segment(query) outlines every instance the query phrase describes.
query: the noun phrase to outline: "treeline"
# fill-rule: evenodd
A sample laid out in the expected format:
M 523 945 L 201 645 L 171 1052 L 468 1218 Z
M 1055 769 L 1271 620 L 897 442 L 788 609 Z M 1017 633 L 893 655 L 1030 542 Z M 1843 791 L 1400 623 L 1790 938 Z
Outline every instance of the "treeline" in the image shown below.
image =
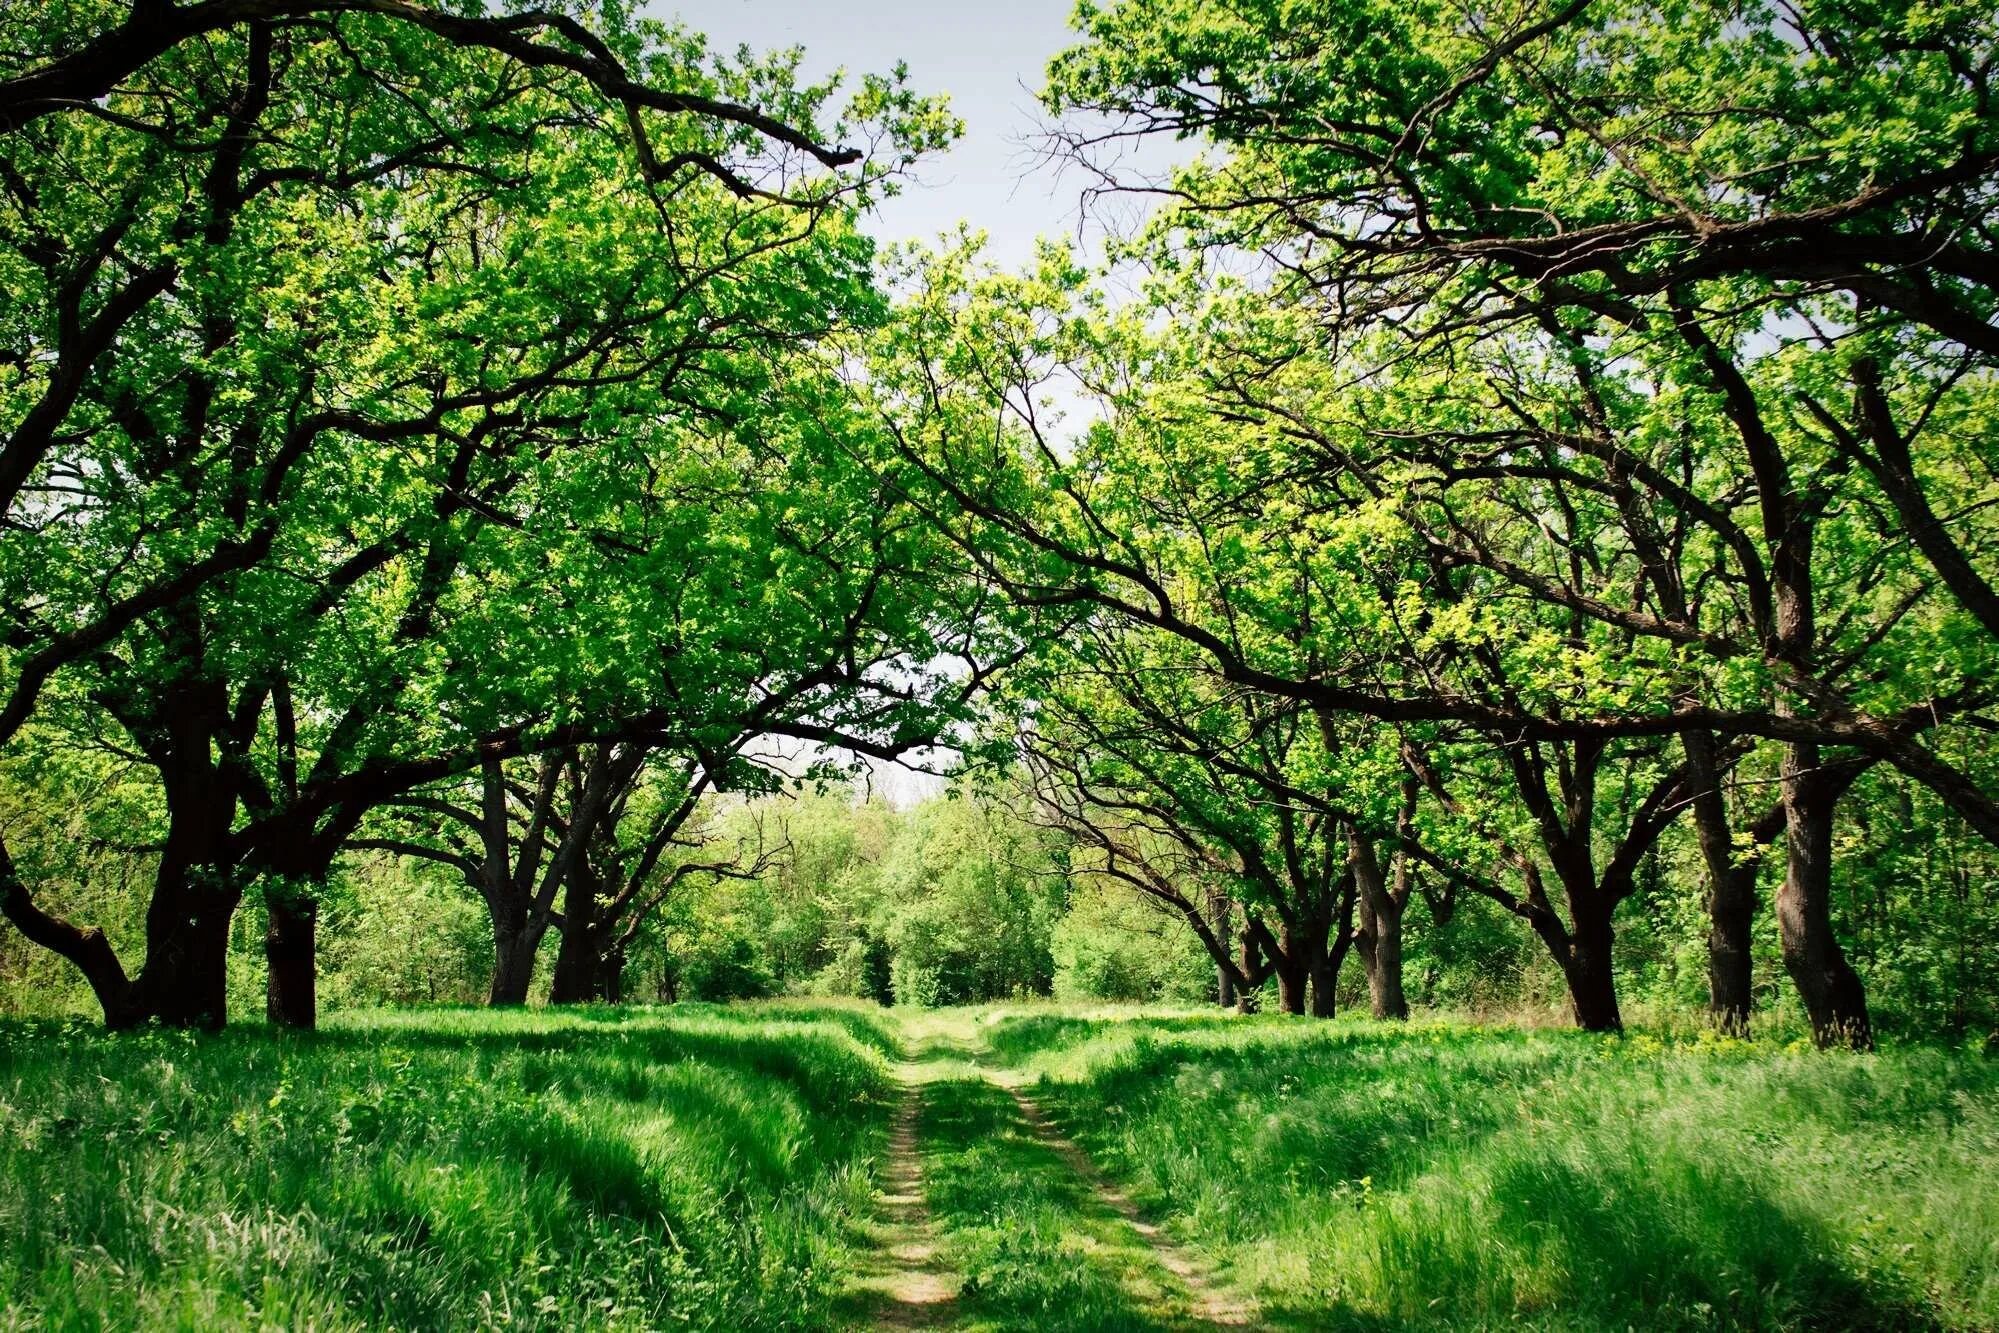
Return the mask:
M 731 799 L 702 819 L 703 862 L 737 861 L 741 873 L 683 875 L 623 951 L 610 994 L 627 1002 L 723 1001 L 785 995 L 834 996 L 916 1007 L 1032 998 L 1213 1004 L 1278 1012 L 1292 995 L 1272 971 L 1254 986 L 1215 962 L 1177 904 L 1096 869 L 1092 848 L 1037 810 L 1017 771 L 992 791 L 966 787 L 903 809 L 845 788 Z M 1858 818 L 1890 817 L 1918 834 L 1859 844 L 1834 904 L 1858 966 L 1870 979 L 1879 1026 L 1904 1038 L 1980 1040 L 1996 1026 L 1992 918 L 1969 875 L 1980 866 L 1978 843 L 1943 827 L 1919 788 L 1890 781 L 1854 798 Z M 339 859 L 317 896 L 318 992 L 331 1008 L 486 1003 L 497 967 L 489 913 L 460 875 L 432 859 L 372 850 Z M 1568 1006 L 1565 977 L 1543 945 L 1491 899 L 1417 885 L 1402 917 L 1406 1001 L 1413 1008 L 1536 1022 Z M 1701 851 L 1685 829 L 1663 838 L 1638 873 L 1636 893 L 1620 915 L 1616 987 L 1652 1023 L 1691 1023 L 1707 997 L 1708 923 L 1697 895 Z M 113 848 L 75 805 L 70 823 L 49 832 L 80 852 L 55 889 L 119 939 L 142 937 L 147 856 Z M 0 1013 L 70 1015 L 91 1002 L 88 989 L 65 961 L 13 934 L 0 940 Z M 1343 884 L 1328 939 L 1339 965 L 1322 971 L 1302 999 L 1313 1012 L 1371 1012 L 1373 968 L 1355 947 L 1357 894 Z M 266 908 L 253 897 L 238 916 L 229 946 L 230 1007 L 252 1013 L 265 999 Z M 1777 924 L 1765 915 L 1750 932 L 1757 1002 L 1781 1033 L 1809 1030 L 1794 996 L 1784 993 Z M 559 921 L 535 957 L 524 995 L 537 1005 L 559 998 Z M 1261 907 L 1246 899 L 1203 917 L 1236 940 Z M 2 789 L 18 819 L 18 775 Z
M 790 57 L 711 58 L 699 37 L 607 7 L 504 15 L 310 0 L 272 5 L 136 6 L 102 1 L 0 15 L 0 600 L 6 615 L 0 743 L 32 780 L 0 852 L 0 908 L 27 939 L 62 956 L 88 980 L 109 1024 L 221 1025 L 228 1010 L 228 943 L 247 895 L 262 909 L 271 1020 L 309 1026 L 316 1017 L 317 918 L 337 861 L 354 850 L 410 851 L 457 874 L 485 906 L 494 953 L 490 998 L 522 1001 L 542 938 L 560 925 L 562 999 L 613 993 L 619 955 L 674 880 L 701 872 L 679 855 L 704 792 L 774 781 L 747 753 L 777 738 L 893 758 L 936 736 L 1019 639 L 938 534 L 915 525 L 865 462 L 871 427 L 842 389 L 834 335 L 881 323 L 871 246 L 853 220 L 917 154 L 955 132 L 942 107 L 890 78 L 863 78 L 843 107 L 834 86 L 801 85 Z M 107 936 L 92 855 L 64 837 L 71 802 L 144 867 L 142 931 Z
M 1781 969 L 1820 1044 L 1869 1045 L 1884 992 L 1904 1025 L 1963 1033 L 1993 1020 L 1999 829 L 1995 186 L 1994 15 L 1986 5 L 1531 5 L 1458 16 L 1373 0 L 1086 3 L 1044 89 L 1057 149 L 1161 203 L 1142 235 L 1000 274 L 967 245 L 882 259 L 859 215 L 955 127 L 940 103 L 869 77 L 843 110 L 784 59 L 710 58 L 697 37 L 610 9 L 497 17 L 326 3 L 125 8 L 110 1 L 0 19 L 0 584 L 5 597 L 3 913 L 87 979 L 109 1023 L 221 1024 L 244 902 L 255 903 L 272 1021 L 314 1022 L 323 920 L 358 865 L 476 903 L 492 1003 L 528 1000 L 546 954 L 551 1000 L 620 999 L 675 910 L 715 937 L 735 887 L 806 875 L 797 849 L 728 815 L 791 781 L 772 753 L 803 745 L 817 770 L 953 746 L 1069 886 L 1156 905 L 1209 959 L 1218 1001 L 1271 986 L 1282 1009 L 1330 1013 L 1352 955 L 1381 1018 L 1442 992 L 1459 917 L 1505 927 L 1513 945 L 1459 954 L 1467 971 L 1553 970 L 1578 1025 L 1610 1031 L 1665 940 L 1684 979 L 1691 937 L 1712 1023 L 1746 1033 Z M 802 895 L 844 923 L 798 953 L 775 919 L 700 959 L 738 989 L 849 975 L 924 1004 L 1055 983 L 1054 965 L 979 957 L 1027 929 L 938 865 L 846 904 L 831 880 Z M 1121 179 L 1122 146 L 1166 135 L 1200 150 L 1167 179 Z M 658 993 L 697 982 L 655 959 Z
M 1023 745 L 1051 802 L 1114 874 L 1174 905 L 1239 981 L 1273 970 L 1295 1010 L 1347 940 L 1369 960 L 1377 1013 L 1402 1012 L 1401 925 L 1414 894 L 1480 896 L 1515 918 L 1560 969 L 1581 1027 L 1620 1026 L 1617 937 L 1668 839 L 1691 838 L 1700 858 L 1676 886 L 1706 912 L 1709 1009 L 1722 1030 L 1747 1031 L 1757 991 L 1753 923 L 1772 907 L 1785 971 L 1821 1044 L 1869 1044 L 1873 1014 L 1833 908 L 1924 847 L 1977 845 L 1927 878 L 1928 952 L 1988 956 L 1995 804 L 1994 388 L 1994 15 L 1987 5 L 1528 6 L 1469 15 L 1368 1 L 1296 5 L 1129 0 L 1078 10 L 1085 41 L 1053 62 L 1045 99 L 1078 157 L 1107 148 L 1107 188 L 1151 188 L 1167 200 L 1148 232 L 1125 247 L 1131 302 L 1060 253 L 1026 276 L 981 272 L 973 255 L 948 256 L 914 279 L 905 335 L 875 371 L 914 418 L 898 440 L 926 509 L 1019 604 L 1068 612 L 1075 621 L 1015 684 Z M 1166 181 L 1119 179 L 1117 147 L 1161 135 L 1195 139 L 1205 152 Z M 1087 429 L 1068 441 L 1043 406 L 1057 386 L 1083 399 Z M 1249 910 L 1243 949 L 1218 930 L 1223 897 Z

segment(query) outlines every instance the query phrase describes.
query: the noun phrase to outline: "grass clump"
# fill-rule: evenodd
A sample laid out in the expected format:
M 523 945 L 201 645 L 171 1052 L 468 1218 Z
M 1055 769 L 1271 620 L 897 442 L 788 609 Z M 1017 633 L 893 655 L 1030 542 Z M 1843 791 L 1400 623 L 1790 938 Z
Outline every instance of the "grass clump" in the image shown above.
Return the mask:
M 869 1165 L 883 1138 L 891 1092 L 879 1053 L 855 1041 L 846 1022 L 795 1009 L 751 1025 L 728 1011 L 505 1013 L 466 1011 L 348 1015 L 305 1037 L 245 1028 L 214 1036 L 159 1032 L 108 1037 L 75 1028 L 0 1027 L 0 1279 L 0 1325 L 27 1328 L 226 1328 L 230 1327 L 819 1328 L 835 1294 L 851 1219 L 870 1205 Z

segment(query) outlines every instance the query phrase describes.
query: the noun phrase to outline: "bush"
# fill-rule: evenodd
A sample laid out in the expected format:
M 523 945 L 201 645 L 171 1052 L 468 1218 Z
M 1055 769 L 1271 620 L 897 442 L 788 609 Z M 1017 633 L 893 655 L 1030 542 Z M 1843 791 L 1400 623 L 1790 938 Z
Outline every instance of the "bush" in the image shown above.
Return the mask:
M 766 959 L 753 941 L 741 934 L 729 934 L 685 958 L 680 972 L 683 998 L 711 1001 L 763 998 L 777 994 L 777 984 Z

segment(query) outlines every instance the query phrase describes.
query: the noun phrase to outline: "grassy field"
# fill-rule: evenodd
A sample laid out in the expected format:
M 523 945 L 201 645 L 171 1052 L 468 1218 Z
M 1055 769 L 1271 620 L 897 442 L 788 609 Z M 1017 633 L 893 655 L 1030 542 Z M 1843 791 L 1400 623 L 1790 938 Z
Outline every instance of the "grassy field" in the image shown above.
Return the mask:
M 1482 1029 L 1025 1007 L 904 1016 L 857 1008 L 787 1006 L 492 1014 L 460 1011 L 341 1016 L 314 1037 L 279 1037 L 250 1026 L 216 1037 L 0 1027 L 0 1326 L 24 1328 L 737 1328 L 1182 1329 L 1224 1322 L 1274 1328 L 1999 1328 L 1999 1062 L 1931 1050 L 1829 1056 L 1771 1045 Z M 885 1226 L 878 1192 L 900 1153 L 921 1179 L 925 1267 L 949 1274 L 946 1297 L 895 1295 L 906 1237 Z M 899 1112 L 915 1132 L 891 1146 Z
M 867 1210 L 891 1093 L 878 1031 L 852 1017 L 673 1010 L 566 1014 L 457 1012 L 343 1017 L 312 1037 L 276 1037 L 252 1027 L 213 1037 L 161 1034 L 109 1037 L 72 1029 L 0 1028 L 0 1324 L 21 1328 L 823 1328 L 831 1315 L 854 1216 Z
M 1644 1035 L 1608 1040 L 1570 1033 L 1185 1018 L 1140 1022 L 1052 1015 L 990 1017 L 984 1026 L 996 1061 L 1043 1082 L 1040 1094 L 1093 1159 L 1258 1297 L 1264 1322 L 1277 1326 L 1352 1328 L 1528 1326 L 1547 1328 L 1999 1328 L 1999 1062 L 1929 1050 L 1838 1056 L 1721 1040 L 1668 1044 Z

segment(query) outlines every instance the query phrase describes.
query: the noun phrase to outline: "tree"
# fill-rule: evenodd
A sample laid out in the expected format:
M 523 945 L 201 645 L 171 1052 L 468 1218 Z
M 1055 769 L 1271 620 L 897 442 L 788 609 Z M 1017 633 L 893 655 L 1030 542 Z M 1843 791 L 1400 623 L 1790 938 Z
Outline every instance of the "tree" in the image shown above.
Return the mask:
M 1447 357 L 1511 335 L 1536 336 L 1549 361 L 1571 363 L 1582 391 L 1548 413 L 1517 397 L 1496 404 L 1605 470 L 1591 479 L 1622 507 L 1643 578 L 1638 607 L 1594 608 L 1600 618 L 1717 651 L 1697 591 L 1645 538 L 1708 527 L 1743 586 L 1747 627 L 1724 641 L 1774 676 L 1767 723 L 1741 730 L 1783 741 L 1788 870 L 1777 902 L 1787 961 L 1823 1040 L 1866 1040 L 1865 1003 L 1828 920 L 1834 797 L 1821 780 L 1828 745 L 1850 745 L 1924 780 L 1992 837 L 1991 795 L 1915 739 L 1893 708 L 1837 682 L 1851 659 L 1829 651 L 1817 612 L 1847 553 L 1827 550 L 1828 524 L 1843 506 L 1865 506 L 1908 539 L 1955 605 L 1936 609 L 1953 644 L 1977 625 L 1986 637 L 1960 678 L 1936 683 L 1914 707 L 1945 719 L 1983 704 L 1994 617 L 1987 535 L 1938 506 L 1977 451 L 1993 353 L 1990 182 L 1999 160 L 1986 108 L 1993 16 L 1972 6 L 1945 13 L 1808 5 L 1663 14 L 1646 6 L 1533 5 L 1466 26 L 1395 6 L 1234 4 L 1199 13 L 1172 0 L 1141 0 L 1082 14 L 1091 41 L 1055 62 L 1050 99 L 1110 116 L 1113 134 L 1199 133 L 1227 151 L 1173 186 L 1194 243 L 1262 246 L 1281 254 L 1288 297 L 1337 311 L 1342 329 L 1394 309 L 1415 310 L 1404 340 Z M 1754 492 L 1734 495 L 1702 465 L 1676 475 L 1659 467 L 1615 366 L 1635 350 L 1691 400 L 1679 426 L 1704 435 L 1718 421 Z M 1741 881 L 1723 862 L 1716 802 L 1701 798 L 1721 959 L 1740 945 Z M 1584 591 L 1487 553 L 1506 577 L 1575 608 Z M 1506 428 L 1457 439 L 1454 458 L 1475 467 L 1505 446 Z M 1904 583 L 1872 631 L 1886 637 L 1922 594 Z M 1723 1021 L 1739 1019 L 1740 975 L 1717 976 Z M 1276 24 L 1286 37 L 1268 60 L 1241 59 Z M 1714 743 L 1688 729 L 1689 762 L 1710 769 Z M 1797 421 L 1772 408 L 1787 396 L 1804 409 Z M 1851 723 L 1816 736 L 1798 721 Z M 1738 525 L 1732 511 L 1753 500 L 1759 512 Z
M 1169 637 L 1137 635 L 1112 622 L 1077 624 L 1049 645 L 1037 667 L 1015 686 L 1025 697 L 1018 737 L 1042 818 L 1077 844 L 1077 870 L 1127 886 L 1175 911 L 1193 929 L 1229 987 L 1253 991 L 1274 971 L 1285 1012 L 1333 1014 L 1340 968 L 1355 939 L 1354 915 L 1360 901 L 1380 1016 L 1404 1017 L 1399 970 L 1401 912 L 1407 888 L 1399 847 L 1376 848 L 1396 831 L 1378 827 L 1371 797 L 1381 777 L 1381 756 L 1345 742 L 1336 725 L 1306 709 L 1222 683 Z M 1236 907 L 1242 914 L 1244 952 L 1232 951 L 1227 928 Z M 1384 862 L 1394 861 L 1404 895 L 1399 901 L 1384 877 Z
M 774 355 L 871 310 L 866 244 L 844 219 L 884 172 L 946 128 L 931 106 L 871 80 L 836 131 L 880 132 L 885 159 L 819 147 L 813 123 L 829 90 L 793 88 L 786 65 L 702 68 L 697 38 L 609 18 L 448 19 L 418 6 L 301 5 L 274 12 L 144 5 L 98 40 L 26 23 L 24 72 L 4 88 L 28 99 L 0 141 L 9 201 L 0 274 L 10 297 L 0 362 L 0 474 L 10 679 L 0 737 L 14 733 L 53 690 L 87 733 L 105 713 L 161 777 L 168 819 L 142 971 L 130 980 L 101 933 L 60 921 L 0 859 L 7 916 L 90 974 L 110 1022 L 220 1023 L 226 926 L 252 876 L 272 883 L 273 1013 L 310 1022 L 309 976 L 312 884 L 370 806 L 420 783 L 535 747 L 590 739 L 639 702 L 613 684 L 604 619 L 559 636 L 528 632 L 533 607 L 574 602 L 584 555 L 625 544 L 643 561 L 673 550 L 672 533 L 619 526 L 663 511 L 646 489 L 711 414 L 770 399 Z M 91 54 L 116 46 L 132 74 L 99 102 L 49 93 L 109 68 Z
M 1134 344 L 1145 320 L 1109 321 L 1076 298 L 1083 276 L 1053 264 L 1028 288 L 1035 314 L 987 317 L 970 282 L 984 346 L 925 332 L 939 374 L 908 450 L 934 506 L 1026 599 L 1089 604 L 1186 639 L 1235 684 L 1395 725 L 1470 725 L 1501 744 L 1599 745 L 1667 735 L 1706 779 L 1693 805 L 1709 847 L 1720 1020 L 1742 1022 L 1741 930 L 1749 887 L 1720 849 L 1737 841 L 1716 798 L 1741 747 L 1766 741 L 1783 751 L 1787 874 L 1777 902 L 1787 961 L 1822 1041 L 1867 1042 L 1865 1001 L 1829 916 L 1836 793 L 1853 764 L 1888 763 L 1926 784 L 1987 837 L 1999 837 L 1999 804 L 1933 734 L 1978 722 L 1990 688 L 1989 536 L 1966 516 L 1977 512 L 1960 470 L 1989 438 L 1991 119 L 1983 115 L 1990 15 L 1875 14 L 1845 6 L 1666 16 L 1641 6 L 1536 6 L 1472 18 L 1384 5 L 1132 2 L 1078 12 L 1087 40 L 1051 66 L 1050 108 L 1079 115 L 1074 151 L 1149 133 L 1198 137 L 1215 151 L 1156 189 L 1170 204 L 1139 254 L 1155 273 L 1150 328 L 1202 329 L 1189 355 L 1102 353 Z M 1146 500 L 1178 489 L 1232 518 L 1254 499 L 1294 533 L 1319 515 L 1416 543 L 1436 575 L 1407 630 L 1445 650 L 1326 654 L 1309 676 L 1284 652 L 1230 638 L 1176 577 L 1167 549 L 1186 534 L 1147 526 Z M 1114 412 L 1200 415 L 1257 463 L 1216 472 L 1049 446 L 1031 391 L 1065 361 Z M 982 382 L 1011 443 L 940 398 Z M 1500 590 L 1546 609 L 1518 630 L 1479 615 Z M 1874 557 L 1862 532 L 1901 531 L 1923 560 Z M 1173 293 L 1224 290 L 1190 315 Z M 913 303 L 918 321 L 954 305 L 932 294 Z

